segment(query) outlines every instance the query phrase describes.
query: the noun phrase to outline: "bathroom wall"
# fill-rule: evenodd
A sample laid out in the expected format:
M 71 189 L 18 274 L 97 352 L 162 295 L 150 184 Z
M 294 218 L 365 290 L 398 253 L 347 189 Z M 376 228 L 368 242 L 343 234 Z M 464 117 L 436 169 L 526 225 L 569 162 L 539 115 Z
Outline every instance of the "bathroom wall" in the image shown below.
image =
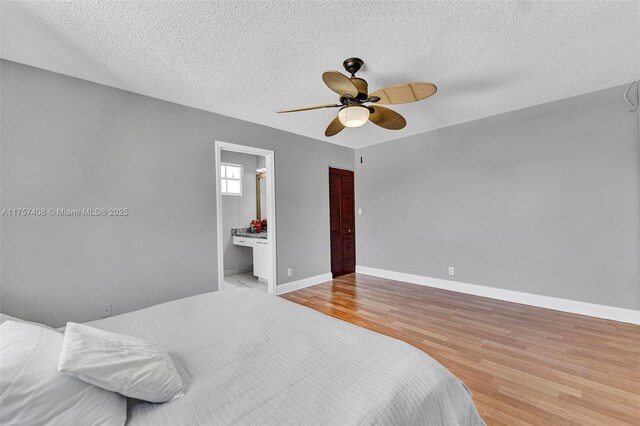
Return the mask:
M 242 165 L 244 170 L 243 181 L 243 196 L 222 195 L 222 201 L 224 262 L 224 275 L 230 275 L 252 270 L 253 257 L 251 248 L 234 245 L 230 229 L 235 228 L 245 228 L 249 226 L 250 222 L 256 218 L 256 189 L 255 182 L 256 170 L 259 166 L 259 159 L 264 157 L 249 154 L 226 151 L 221 151 L 221 162 L 233 164 Z

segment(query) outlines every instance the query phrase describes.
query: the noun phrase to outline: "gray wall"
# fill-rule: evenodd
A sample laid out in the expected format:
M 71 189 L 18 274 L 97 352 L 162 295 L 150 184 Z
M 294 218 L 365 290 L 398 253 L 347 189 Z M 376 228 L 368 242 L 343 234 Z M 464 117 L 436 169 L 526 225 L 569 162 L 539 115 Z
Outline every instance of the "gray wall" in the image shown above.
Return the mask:
M 639 213 L 638 114 L 628 113 L 629 106 L 623 100 L 624 86 L 609 89 L 434 131 L 362 149 L 356 151 L 357 207 L 363 209 L 363 216 L 357 216 L 357 261 L 359 265 L 631 309 L 640 309 L 639 260 Z M 455 266 L 455 277 L 448 276 L 448 266 Z
M 214 146 L 215 139 L 275 150 L 278 241 L 278 281 L 283 283 L 329 272 L 328 199 L 327 166 L 354 168 L 353 150 L 269 128 L 131 93 L 2 60 L 0 64 L 1 208 L 130 208 L 128 217 L 2 217 L 0 225 L 0 311 L 53 325 L 99 318 L 100 304 L 110 302 L 115 314 L 181 297 L 217 289 Z M 622 100 L 623 86 L 356 150 L 356 202 L 364 215 L 358 217 L 357 264 L 447 279 L 447 266 L 457 267 L 453 280 L 634 309 L 640 308 L 639 261 L 638 115 L 630 114 Z
M 0 310 L 8 314 L 57 326 L 67 321 L 86 321 L 99 317 L 101 303 L 111 302 L 114 315 L 188 295 L 217 290 L 214 140 L 218 140 L 275 150 L 277 220 L 278 282 L 282 283 L 330 272 L 327 166 L 353 167 L 353 150 L 301 136 L 2 60 L 0 64 L 1 82 L 1 208 L 130 208 L 128 217 L 3 217 L 0 227 L 1 284 Z M 293 277 L 287 277 L 287 268 L 293 268 Z
M 256 219 L 256 194 L 255 179 L 259 156 L 227 151 L 221 151 L 221 161 L 229 163 L 242 165 L 244 170 L 243 183 L 243 196 L 222 195 L 223 246 L 224 250 L 224 270 L 226 275 L 252 270 L 253 260 L 253 250 L 248 247 L 234 245 L 231 236 L 231 228 L 248 227 L 251 221 Z

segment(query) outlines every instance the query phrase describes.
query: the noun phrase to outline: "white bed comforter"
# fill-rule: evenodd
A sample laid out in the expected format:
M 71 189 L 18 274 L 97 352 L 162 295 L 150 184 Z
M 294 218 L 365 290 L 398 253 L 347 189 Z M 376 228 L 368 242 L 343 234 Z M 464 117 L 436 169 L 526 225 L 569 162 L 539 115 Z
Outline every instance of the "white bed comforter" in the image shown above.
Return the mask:
M 403 342 L 333 318 L 294 303 L 252 289 L 237 289 L 186 298 L 126 314 L 88 323 L 102 329 L 136 336 L 157 342 L 172 356 L 185 384 L 186 396 L 165 404 L 130 403 L 127 426 L 229 424 L 272 425 L 410 424 L 433 425 L 483 425 L 467 390 L 455 376 L 437 362 L 419 350 Z

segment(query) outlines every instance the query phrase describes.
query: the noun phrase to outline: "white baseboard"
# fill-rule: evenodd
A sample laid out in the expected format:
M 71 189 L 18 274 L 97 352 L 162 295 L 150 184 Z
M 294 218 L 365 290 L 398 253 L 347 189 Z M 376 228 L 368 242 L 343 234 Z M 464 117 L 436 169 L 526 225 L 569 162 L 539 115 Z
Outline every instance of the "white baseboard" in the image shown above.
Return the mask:
M 277 294 L 279 295 L 315 285 L 329 281 L 333 279 L 332 273 L 323 274 L 307 278 L 286 283 L 278 285 L 277 288 Z
M 485 286 L 423 276 L 363 266 L 356 266 L 356 272 L 382 278 L 464 293 L 522 304 L 566 312 L 618 321 L 635 324 L 640 324 L 640 311 L 566 299 L 508 290 Z

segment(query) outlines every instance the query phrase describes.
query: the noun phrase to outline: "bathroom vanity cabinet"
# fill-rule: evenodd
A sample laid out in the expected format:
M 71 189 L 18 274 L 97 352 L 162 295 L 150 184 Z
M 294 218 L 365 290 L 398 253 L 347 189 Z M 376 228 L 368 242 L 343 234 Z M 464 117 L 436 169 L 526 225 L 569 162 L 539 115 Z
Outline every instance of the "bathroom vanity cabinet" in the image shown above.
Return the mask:
M 253 250 L 253 275 L 263 282 L 268 282 L 268 279 L 271 273 L 271 261 L 269 255 L 269 242 L 267 238 L 261 234 L 246 234 L 241 236 L 235 235 L 233 238 L 233 245 L 248 247 Z

